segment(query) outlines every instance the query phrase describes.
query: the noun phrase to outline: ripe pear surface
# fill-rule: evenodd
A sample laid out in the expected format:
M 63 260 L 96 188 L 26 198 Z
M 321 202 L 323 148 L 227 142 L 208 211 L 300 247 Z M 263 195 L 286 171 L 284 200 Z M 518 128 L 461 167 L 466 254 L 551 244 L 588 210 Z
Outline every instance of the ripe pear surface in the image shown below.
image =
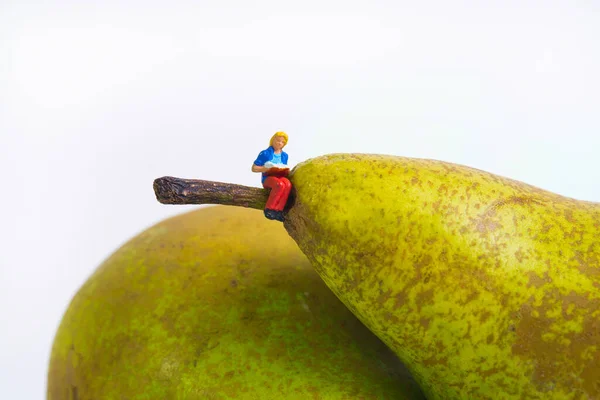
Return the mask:
M 145 231 L 124 245 L 103 263 L 76 294 L 63 318 L 55 338 L 49 368 L 47 397 L 51 400 L 173 399 L 422 399 L 422 394 L 397 357 L 348 310 L 325 285 L 280 224 L 266 220 L 261 211 L 220 206 L 204 208 L 166 220 Z
M 312 159 L 296 166 L 290 176 L 295 189 L 295 202 L 287 216 L 285 227 L 326 283 L 349 308 L 403 360 L 429 399 L 600 399 L 600 204 L 571 199 L 519 182 L 467 167 L 438 161 L 366 154 L 333 154 Z

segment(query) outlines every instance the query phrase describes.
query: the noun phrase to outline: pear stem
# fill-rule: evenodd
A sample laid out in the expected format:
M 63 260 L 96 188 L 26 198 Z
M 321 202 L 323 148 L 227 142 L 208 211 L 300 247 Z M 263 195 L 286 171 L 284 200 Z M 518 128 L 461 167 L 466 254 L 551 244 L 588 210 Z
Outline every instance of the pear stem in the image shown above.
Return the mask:
M 153 185 L 155 194 L 158 201 L 163 204 L 214 204 L 238 206 L 259 209 L 264 209 L 269 195 L 269 191 L 264 189 L 233 184 L 193 179 L 186 179 L 167 176 L 155 179 Z

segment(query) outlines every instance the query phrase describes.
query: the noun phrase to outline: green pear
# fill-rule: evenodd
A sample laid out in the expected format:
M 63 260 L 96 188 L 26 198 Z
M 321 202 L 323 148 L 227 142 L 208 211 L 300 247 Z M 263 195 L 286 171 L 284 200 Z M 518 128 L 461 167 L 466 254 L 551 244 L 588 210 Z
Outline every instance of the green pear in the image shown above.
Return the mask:
M 145 231 L 124 245 L 104 262 L 78 291 L 63 318 L 55 338 L 49 367 L 47 397 L 51 400 L 174 399 L 421 399 L 422 394 L 399 360 L 377 337 L 367 330 L 328 289 L 279 223 L 266 220 L 260 211 L 219 206 L 205 208 L 166 220 Z
M 290 175 L 295 191 L 294 203 L 287 216 L 285 227 L 329 287 L 362 321 L 392 349 L 407 366 L 429 399 L 600 399 L 600 204 L 563 197 L 526 184 L 467 167 L 437 161 L 378 155 L 350 154 L 333 154 L 312 159 L 297 165 Z

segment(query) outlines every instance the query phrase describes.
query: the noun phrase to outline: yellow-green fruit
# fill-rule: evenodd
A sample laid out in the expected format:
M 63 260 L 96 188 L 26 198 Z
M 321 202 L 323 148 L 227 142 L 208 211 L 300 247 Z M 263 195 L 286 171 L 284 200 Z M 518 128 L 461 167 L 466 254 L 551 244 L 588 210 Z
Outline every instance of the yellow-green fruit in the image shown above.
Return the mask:
M 600 399 L 600 204 L 570 199 L 512 180 L 474 169 L 437 161 L 387 156 L 352 154 L 335 154 L 309 160 L 297 166 L 290 176 L 296 191 L 296 199 L 285 223 L 286 228 L 327 284 L 346 305 L 403 360 L 430 399 Z
M 279 223 L 266 220 L 261 211 L 220 206 L 205 208 L 166 220 L 140 234 L 117 251 L 100 266 L 74 297 L 59 327 L 52 351 L 48 379 L 48 400 L 172 399 L 422 399 L 419 390 L 395 356 L 353 316 L 325 285 Z

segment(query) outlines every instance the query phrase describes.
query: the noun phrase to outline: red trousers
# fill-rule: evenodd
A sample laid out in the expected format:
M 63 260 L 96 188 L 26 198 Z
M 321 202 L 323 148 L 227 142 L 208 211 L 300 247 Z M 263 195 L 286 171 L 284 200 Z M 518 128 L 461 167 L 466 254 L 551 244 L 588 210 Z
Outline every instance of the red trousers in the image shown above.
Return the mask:
M 274 177 L 270 176 L 272 177 L 267 177 L 263 183 L 263 187 L 271 189 L 269 197 L 265 208 L 274 210 L 278 211 L 282 211 L 285 206 L 292 187 L 292 185 L 288 178 L 284 177 Z

